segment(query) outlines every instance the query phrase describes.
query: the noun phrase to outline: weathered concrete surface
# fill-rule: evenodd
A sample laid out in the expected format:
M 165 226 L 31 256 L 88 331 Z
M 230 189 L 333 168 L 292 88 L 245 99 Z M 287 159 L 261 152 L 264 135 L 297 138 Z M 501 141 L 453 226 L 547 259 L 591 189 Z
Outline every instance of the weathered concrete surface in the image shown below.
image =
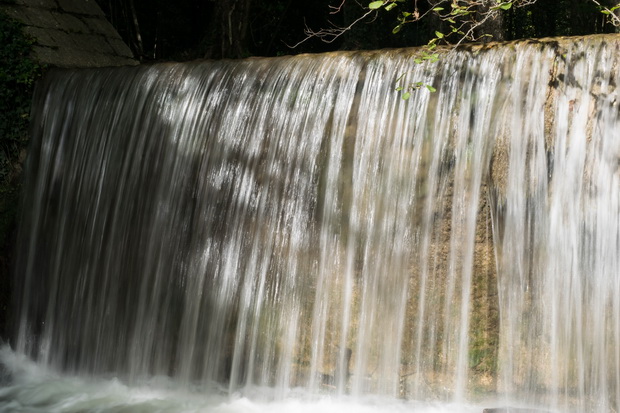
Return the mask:
M 41 63 L 59 67 L 95 67 L 133 65 L 139 63 L 134 58 L 130 49 L 123 41 L 112 25 L 107 21 L 105 15 L 94 0 L 0 0 L 0 8 L 10 16 L 26 25 L 24 32 L 36 39 L 33 49 L 35 59 Z

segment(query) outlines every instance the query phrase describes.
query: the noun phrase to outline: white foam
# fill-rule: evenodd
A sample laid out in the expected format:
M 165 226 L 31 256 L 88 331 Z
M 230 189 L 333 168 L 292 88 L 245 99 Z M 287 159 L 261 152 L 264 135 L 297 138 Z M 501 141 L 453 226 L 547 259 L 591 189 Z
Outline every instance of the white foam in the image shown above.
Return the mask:
M 480 412 L 482 408 L 472 405 L 436 403 L 425 403 L 373 396 L 361 397 L 317 395 L 296 389 L 291 390 L 284 398 L 276 399 L 273 389 L 259 388 L 247 389 L 229 396 L 215 391 L 185 387 L 167 378 L 156 377 L 135 386 L 126 385 L 117 378 L 104 379 L 72 376 L 55 373 L 4 346 L 0 350 L 0 362 L 7 373 L 8 381 L 0 391 L 0 412 L 65 413 L 91 412 L 104 413 L 159 413 L 200 413 L 204 412 L 223 413 L 338 413 L 346 412 L 365 413 L 397 413 L 401 412 L 430 413 L 455 413 Z

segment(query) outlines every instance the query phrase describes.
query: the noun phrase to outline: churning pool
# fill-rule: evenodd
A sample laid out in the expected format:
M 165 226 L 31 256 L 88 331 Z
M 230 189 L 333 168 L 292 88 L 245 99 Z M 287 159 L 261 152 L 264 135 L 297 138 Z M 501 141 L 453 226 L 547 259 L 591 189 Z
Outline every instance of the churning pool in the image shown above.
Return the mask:
M 291 390 L 281 397 L 276 397 L 271 389 L 248 389 L 241 394 L 227 395 L 224 391 L 214 388 L 206 392 L 181 386 L 168 378 L 153 378 L 137 386 L 128 386 L 116 378 L 92 378 L 63 375 L 51 371 L 12 351 L 6 346 L 0 349 L 0 360 L 2 368 L 2 383 L 0 389 L 0 412 L 7 413 L 195 413 L 203 412 L 224 413 L 339 413 L 347 412 L 364 413 L 397 413 L 404 412 L 427 413 L 456 413 L 481 412 L 483 407 L 461 404 L 425 403 L 372 396 L 360 398 L 310 395 L 301 390 Z

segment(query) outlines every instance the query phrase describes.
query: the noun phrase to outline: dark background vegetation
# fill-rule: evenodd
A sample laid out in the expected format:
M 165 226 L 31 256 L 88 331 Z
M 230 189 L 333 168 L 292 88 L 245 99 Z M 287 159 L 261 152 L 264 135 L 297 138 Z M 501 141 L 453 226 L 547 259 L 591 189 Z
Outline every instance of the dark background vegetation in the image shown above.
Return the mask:
M 384 48 L 418 46 L 426 44 L 440 24 L 436 19 L 430 18 L 406 26 L 395 36 L 391 29 L 396 26 L 399 13 L 413 8 L 414 0 L 407 0 L 389 12 L 382 10 L 374 17 L 359 23 L 332 43 L 325 43 L 318 39 L 311 39 L 294 48 L 290 47 L 305 38 L 304 30 L 306 26 L 314 30 L 346 26 L 362 15 L 369 0 L 346 0 L 338 13 L 330 14 L 343 0 L 174 0 L 96 0 L 140 61 L 167 60 L 181 61 L 202 58 L 238 58 L 252 56 L 272 56 L 340 50 Z M 530 37 L 564 36 L 614 32 L 614 26 L 605 23 L 605 17 L 591 0 L 538 0 L 531 6 L 511 9 L 504 13 L 501 28 L 487 28 L 499 40 L 511 40 Z M 417 5 L 422 13 L 438 1 L 418 0 Z M 602 4 L 610 6 L 617 2 L 613 0 L 603 0 Z
M 251 56 L 273 56 L 341 50 L 390 48 L 425 45 L 442 23 L 432 17 L 407 25 L 397 34 L 391 34 L 399 13 L 412 7 L 414 0 L 407 0 L 389 12 L 382 10 L 371 18 L 359 23 L 330 44 L 315 38 L 306 41 L 296 47 L 289 47 L 306 38 L 305 27 L 315 30 L 347 26 L 365 12 L 362 7 L 368 3 L 346 0 L 336 14 L 331 6 L 340 6 L 340 0 L 96 0 L 109 19 L 141 62 L 169 60 L 184 61 L 202 58 L 239 58 Z M 33 40 L 23 36 L 19 24 L 0 12 L 0 338 L 7 338 L 6 316 L 9 304 L 11 259 L 16 231 L 22 166 L 28 141 L 28 118 L 33 85 L 43 69 L 29 57 Z M 604 16 L 591 0 L 538 0 L 535 4 L 522 8 L 514 8 L 503 14 L 502 24 L 480 29 L 491 33 L 498 39 L 512 40 L 517 38 L 577 35 L 613 32 L 615 28 L 604 21 Z M 432 7 L 428 0 L 418 0 L 421 13 Z M 615 0 L 602 0 L 606 6 L 614 5 Z

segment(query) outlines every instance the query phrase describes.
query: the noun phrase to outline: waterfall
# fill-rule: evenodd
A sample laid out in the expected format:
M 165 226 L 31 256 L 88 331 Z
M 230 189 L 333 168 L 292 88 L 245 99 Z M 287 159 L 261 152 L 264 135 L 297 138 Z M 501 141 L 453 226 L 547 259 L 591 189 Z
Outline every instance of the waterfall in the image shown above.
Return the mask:
M 88 70 L 51 70 L 38 85 L 32 116 L 32 133 L 16 267 L 16 351 L 53 370 L 86 377 L 116 377 L 126 383 L 163 375 L 185 387 L 223 386 L 229 394 L 252 388 L 271 388 L 278 400 L 301 388 L 310 393 L 361 396 L 372 394 L 415 400 L 514 402 L 564 411 L 614 411 L 620 408 L 620 124 L 617 87 L 620 40 L 614 36 L 464 47 L 446 54 L 436 63 L 413 64 L 414 50 L 338 53 L 233 61 L 213 61 Z M 432 85 L 438 91 L 418 90 L 406 101 L 396 89 L 398 79 Z

